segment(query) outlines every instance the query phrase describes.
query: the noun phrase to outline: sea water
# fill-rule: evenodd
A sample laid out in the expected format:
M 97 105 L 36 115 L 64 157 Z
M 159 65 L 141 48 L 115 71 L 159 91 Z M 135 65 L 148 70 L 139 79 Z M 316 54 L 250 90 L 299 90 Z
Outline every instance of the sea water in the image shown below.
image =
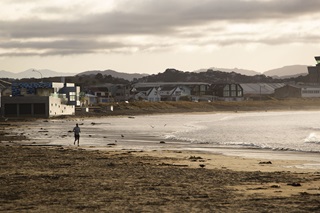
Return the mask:
M 81 129 L 80 145 L 88 147 L 106 147 L 115 144 L 120 148 L 147 150 L 162 149 L 188 149 L 208 151 L 213 148 L 220 147 L 236 149 L 243 148 L 254 150 L 276 150 L 293 151 L 320 154 L 320 111 L 292 111 L 266 112 L 245 112 L 199 113 L 163 114 L 151 115 L 127 116 L 116 116 L 84 119 L 39 121 L 31 124 L 21 130 L 33 141 L 38 144 L 43 142 L 51 144 L 73 146 L 73 135 L 72 130 L 77 122 Z M 161 141 L 165 143 L 158 143 Z
M 297 111 L 293 112 L 264 112 L 242 113 L 224 113 L 190 116 L 194 121 L 190 121 L 188 125 L 195 127 L 173 133 L 172 137 L 177 139 L 189 141 L 193 143 L 203 144 L 204 143 L 220 145 L 231 146 L 279 150 L 286 150 L 312 152 L 320 152 L 320 112 L 311 112 Z

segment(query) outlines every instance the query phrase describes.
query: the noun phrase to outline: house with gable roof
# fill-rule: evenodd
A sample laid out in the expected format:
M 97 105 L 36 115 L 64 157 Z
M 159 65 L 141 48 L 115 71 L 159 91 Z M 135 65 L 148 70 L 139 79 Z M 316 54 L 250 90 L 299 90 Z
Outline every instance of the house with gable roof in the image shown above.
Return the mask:
M 207 94 L 210 95 L 212 95 L 218 98 L 219 99 L 226 101 L 239 101 L 243 100 L 243 89 L 240 84 L 233 83 L 227 84 L 229 83 L 225 83 L 221 84 L 212 84 L 209 89 Z
M 188 97 L 193 100 L 197 100 L 206 94 L 207 88 L 208 90 L 209 85 L 208 83 L 198 82 L 149 82 L 145 83 L 137 83 L 132 86 L 136 89 L 143 88 L 148 88 L 153 87 L 157 88 L 160 92 L 161 98 L 161 100 L 168 100 L 176 101 L 180 100 L 181 97 Z
M 183 94 L 183 90 L 178 86 L 163 86 L 162 88 L 161 86 L 160 92 L 161 100 L 164 101 L 179 101 L 180 98 Z
M 87 90 L 87 94 L 91 94 L 90 95 L 91 100 L 90 103 L 104 103 L 118 101 L 128 101 L 130 98 L 130 85 L 122 84 L 116 84 L 107 83 L 100 85 L 96 86 L 92 86 L 86 89 Z M 95 96 L 96 100 L 94 102 L 93 99 Z
M 160 90 L 160 88 L 158 87 L 140 87 L 138 88 L 134 88 L 131 90 L 134 95 L 134 99 L 137 100 L 144 100 L 152 102 L 157 102 L 161 101 Z

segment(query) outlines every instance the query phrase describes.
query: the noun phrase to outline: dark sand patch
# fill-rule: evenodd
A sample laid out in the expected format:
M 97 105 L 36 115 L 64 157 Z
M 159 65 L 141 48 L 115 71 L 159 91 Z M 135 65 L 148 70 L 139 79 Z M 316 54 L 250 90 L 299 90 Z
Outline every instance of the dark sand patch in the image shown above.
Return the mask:
M 78 211 L 132 212 L 314 212 L 320 210 L 320 194 L 307 192 L 286 197 L 280 195 L 281 188 L 271 186 L 276 184 L 281 185 L 295 182 L 303 184 L 320 177 L 306 174 L 297 174 L 286 172 L 245 172 L 222 169 L 188 168 L 176 158 L 160 158 L 139 155 L 139 153 L 123 151 L 91 151 L 80 149 L 66 149 L 62 147 L 38 147 L 11 145 L 1 145 L 0 150 L 0 211 L 7 212 L 19 212 L 23 211 L 38 212 L 80 212 Z M 271 193 L 264 195 L 263 191 L 267 184 Z M 251 192 L 246 194 L 243 190 Z

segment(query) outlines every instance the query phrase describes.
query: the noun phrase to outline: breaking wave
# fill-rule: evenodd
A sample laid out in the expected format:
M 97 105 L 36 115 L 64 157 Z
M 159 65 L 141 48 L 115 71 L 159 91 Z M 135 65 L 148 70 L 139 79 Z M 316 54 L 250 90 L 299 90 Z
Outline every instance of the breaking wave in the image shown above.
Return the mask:
M 320 144 L 320 135 L 319 135 L 315 133 L 310 133 L 308 137 L 304 139 L 304 142 L 307 143 L 311 143 Z

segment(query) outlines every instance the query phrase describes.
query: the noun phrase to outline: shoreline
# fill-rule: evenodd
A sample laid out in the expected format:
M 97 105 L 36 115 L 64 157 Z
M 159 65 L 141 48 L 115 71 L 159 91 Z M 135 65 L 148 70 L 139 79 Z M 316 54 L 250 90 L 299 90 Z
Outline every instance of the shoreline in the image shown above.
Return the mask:
M 97 139 L 101 140 L 102 139 L 109 141 L 101 145 L 95 144 L 87 144 L 84 147 L 80 141 L 81 148 L 103 150 L 115 150 L 142 151 L 149 152 L 157 150 L 162 151 L 181 151 L 199 153 L 197 152 L 215 154 L 228 156 L 232 156 L 265 160 L 294 160 L 298 159 L 306 162 L 306 164 L 313 164 L 315 168 L 313 169 L 320 169 L 320 163 L 319 152 L 287 150 L 275 150 L 267 148 L 251 148 L 210 144 L 200 143 L 201 148 L 198 143 L 192 143 L 181 140 L 175 140 L 164 138 L 160 136 L 144 134 L 144 135 L 127 134 L 124 138 L 120 139 L 117 135 L 113 135 L 112 131 L 106 130 L 105 135 L 98 133 L 90 132 L 90 134 L 82 136 L 80 140 L 87 140 L 83 137 L 93 140 Z M 51 146 L 60 146 L 61 144 L 66 148 L 72 147 L 73 134 L 61 135 L 70 139 L 70 141 L 66 143 L 61 143 L 55 144 L 40 138 L 26 140 L 22 143 L 25 145 L 44 146 L 44 145 Z M 95 121 L 100 118 L 94 117 L 85 118 L 83 117 L 76 117 L 72 119 L 68 118 L 69 122 L 83 122 L 87 120 L 87 124 L 92 121 L 96 122 L 95 126 L 101 124 Z M 22 140 L 27 138 L 25 132 L 16 133 L 10 136 L 8 140 L 18 141 L 22 142 Z M 26 123 L 18 124 L 14 123 L 6 127 L 16 130 L 18 126 L 27 127 L 29 122 L 29 121 L 24 122 Z M 39 123 L 49 123 L 48 119 L 39 120 Z M 114 118 L 126 118 L 128 115 L 118 115 Z M 7 122 L 0 123 L 0 127 L 4 127 L 9 123 Z M 195 114 L 207 114 L 208 112 L 192 112 Z M 37 132 L 46 132 L 45 127 Z M 209 112 L 210 113 L 225 113 L 223 112 Z M 39 135 L 42 133 L 35 133 Z M 90 126 L 86 128 L 91 128 Z M 306 167 L 311 167 L 310 165 Z

